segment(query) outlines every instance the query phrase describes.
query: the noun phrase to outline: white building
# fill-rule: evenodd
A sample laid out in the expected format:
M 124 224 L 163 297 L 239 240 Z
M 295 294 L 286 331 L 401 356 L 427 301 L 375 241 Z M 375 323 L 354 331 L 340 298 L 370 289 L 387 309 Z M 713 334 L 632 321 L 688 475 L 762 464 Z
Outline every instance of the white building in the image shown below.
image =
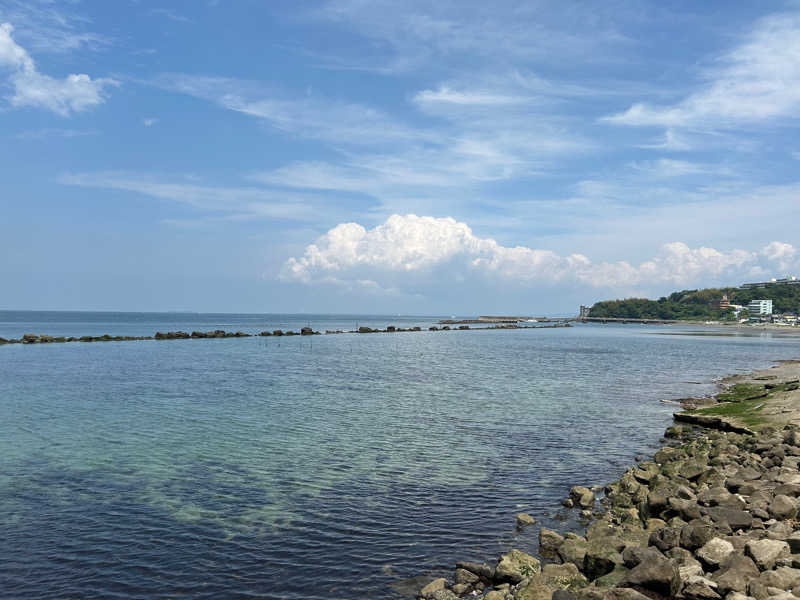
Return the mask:
M 773 310 L 773 302 L 770 298 L 765 300 L 753 300 L 748 304 L 747 309 L 751 316 L 762 315 L 768 315 L 772 314 Z

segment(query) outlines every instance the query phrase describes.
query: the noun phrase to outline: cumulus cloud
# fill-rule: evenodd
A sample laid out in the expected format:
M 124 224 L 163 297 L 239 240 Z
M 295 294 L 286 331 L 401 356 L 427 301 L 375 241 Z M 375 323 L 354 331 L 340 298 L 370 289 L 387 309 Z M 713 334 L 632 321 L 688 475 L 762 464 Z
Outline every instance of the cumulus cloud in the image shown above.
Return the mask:
M 734 250 L 727 252 L 705 247 L 691 248 L 680 242 L 665 244 L 654 258 L 638 264 L 626 262 L 594 262 L 583 254 L 560 255 L 552 251 L 521 246 L 506 247 L 492 239 L 477 237 L 468 225 L 449 217 L 439 218 L 409 214 L 392 216 L 371 230 L 357 223 L 343 223 L 330 230 L 316 242 L 307 246 L 303 255 L 286 260 L 280 275 L 283 280 L 310 283 L 325 281 L 351 284 L 364 280 L 401 286 L 404 280 L 417 283 L 420 277 L 433 276 L 438 280 L 459 281 L 468 278 L 479 278 L 523 286 L 567 284 L 624 290 L 661 284 L 680 286 L 705 283 L 722 277 L 741 278 L 798 266 L 797 253 L 792 245 L 775 241 L 759 251 Z
M 71 74 L 61 80 L 39 72 L 33 59 L 25 49 L 15 42 L 12 36 L 13 28 L 10 23 L 1 23 L 0 28 L 0 67 L 11 71 L 9 80 L 14 93 L 8 98 L 12 106 L 19 107 L 29 106 L 47 109 L 66 117 L 72 112 L 82 111 L 104 102 L 106 98 L 106 87 L 118 85 L 115 80 L 107 78 L 92 79 L 88 74 Z
M 686 127 L 715 125 L 724 126 L 740 123 L 756 123 L 783 116 L 794 116 L 800 104 L 800 13 L 772 15 L 760 20 L 742 43 L 721 58 L 720 66 L 712 70 L 706 86 L 677 104 L 670 106 L 654 106 L 644 103 L 636 103 L 622 113 L 608 117 L 607 121 L 625 125 L 642 126 Z

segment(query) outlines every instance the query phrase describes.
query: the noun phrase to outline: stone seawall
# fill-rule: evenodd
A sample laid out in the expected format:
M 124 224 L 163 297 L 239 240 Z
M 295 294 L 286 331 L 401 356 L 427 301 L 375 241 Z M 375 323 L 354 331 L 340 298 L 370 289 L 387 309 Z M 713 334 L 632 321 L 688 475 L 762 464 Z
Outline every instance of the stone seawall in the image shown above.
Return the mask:
M 239 331 L 235 332 L 228 332 L 223 330 L 186 332 L 182 331 L 158 332 L 152 336 L 112 336 L 107 334 L 99 336 L 60 336 L 25 334 L 20 338 L 7 339 L 0 337 L 0 346 L 11 344 L 38 344 L 84 342 L 138 341 L 143 340 L 215 339 L 224 338 L 270 337 L 321 335 L 320 331 L 315 331 L 310 327 L 303 327 L 300 331 L 284 330 L 279 329 L 252 334 Z M 474 328 L 464 325 L 455 328 L 431 326 L 426 329 L 430 331 L 447 331 L 517 329 L 538 329 L 564 327 L 571 327 L 568 323 L 535 327 L 512 325 L 498 325 L 487 327 Z M 326 330 L 324 334 L 358 334 L 420 332 L 424 330 L 420 327 L 402 328 L 389 325 L 385 329 L 366 327 L 360 327 L 356 330 Z

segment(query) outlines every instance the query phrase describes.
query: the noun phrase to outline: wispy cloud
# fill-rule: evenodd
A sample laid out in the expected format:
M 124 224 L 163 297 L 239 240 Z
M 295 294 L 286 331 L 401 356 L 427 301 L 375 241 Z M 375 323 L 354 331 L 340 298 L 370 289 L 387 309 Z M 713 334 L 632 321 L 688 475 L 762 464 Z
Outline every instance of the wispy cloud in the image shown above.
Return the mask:
M 183 23 L 187 23 L 191 22 L 191 19 L 171 9 L 165 8 L 153 8 L 148 11 L 148 14 L 152 16 L 163 17 L 173 21 Z
M 16 138 L 24 140 L 38 140 L 50 138 L 70 138 L 92 136 L 102 133 L 98 130 L 82 130 L 55 128 L 45 128 L 36 130 L 24 131 L 17 134 Z
M 416 103 L 422 105 L 434 103 L 462 105 L 487 105 L 492 106 L 514 104 L 529 101 L 525 98 L 507 95 L 495 94 L 490 92 L 474 91 L 463 91 L 455 90 L 443 85 L 435 90 L 423 90 L 414 95 L 413 100 Z
M 0 66 L 12 71 L 9 78 L 14 93 L 8 98 L 13 107 L 34 107 L 46 109 L 65 117 L 74 112 L 79 112 L 103 103 L 107 96 L 107 88 L 118 85 L 118 81 L 108 78 L 93 79 L 87 74 L 71 74 L 63 79 L 54 78 L 39 72 L 34 61 L 27 51 L 15 42 L 12 36 L 13 28 L 10 23 L 1 23 L 0 28 Z
M 155 86 L 214 102 L 223 108 L 261 119 L 274 128 L 307 138 L 318 139 L 344 146 L 359 145 L 375 145 L 399 141 L 414 142 L 423 142 L 430 137 L 423 131 L 404 125 L 380 110 L 364 104 L 345 102 L 311 96 L 296 97 L 258 82 L 218 77 L 204 77 L 181 74 L 165 74 L 152 81 Z
M 75 3 L 60 3 L 49 0 L 4 0 L 0 5 L 0 22 L 8 22 L 15 25 L 24 44 L 34 52 L 51 53 L 65 53 L 83 49 L 98 50 L 109 46 L 113 41 L 106 35 L 85 30 L 92 23 L 89 18 L 76 12 Z
M 732 175 L 732 171 L 728 168 L 723 166 L 706 164 L 682 160 L 663 158 L 651 161 L 638 161 L 631 164 L 632 168 L 650 177 L 665 178 L 669 178 L 698 175 Z
M 156 118 L 151 118 L 143 118 L 142 120 L 142 124 L 146 127 L 150 127 L 158 123 L 160 119 Z
M 778 118 L 796 116 L 800 103 L 800 13 L 783 13 L 769 16 L 759 20 L 743 42 L 719 58 L 718 65 L 707 72 L 708 81 L 702 88 L 677 104 L 665 106 L 636 103 L 623 112 L 606 118 L 609 123 L 636 126 L 661 126 L 669 128 L 718 127 L 724 128 L 745 124 L 765 122 Z
M 492 5 L 446 1 L 433 4 L 414 0 L 400 3 L 390 0 L 371 1 L 361 0 L 332 0 L 308 13 L 314 18 L 346 28 L 374 41 L 375 51 L 369 57 L 342 54 L 324 59 L 328 66 L 369 70 L 384 73 L 406 72 L 423 66 L 427 68 L 444 59 L 450 63 L 471 62 L 471 67 L 500 59 L 549 62 L 557 60 L 562 66 L 564 58 L 580 56 L 584 60 L 603 59 L 607 53 L 591 52 L 599 48 L 628 42 L 615 27 L 614 19 L 600 10 L 586 11 L 581 8 L 553 2 L 525 4 L 501 2 Z
M 320 198 L 305 195 L 282 193 L 255 187 L 237 187 L 210 185 L 194 177 L 174 178 L 160 178 L 145 174 L 124 172 L 95 172 L 91 173 L 67 173 L 58 178 L 59 184 L 122 191 L 190 206 L 204 213 L 204 217 L 219 220 L 280 219 L 315 222 L 331 216 L 331 211 L 325 208 Z

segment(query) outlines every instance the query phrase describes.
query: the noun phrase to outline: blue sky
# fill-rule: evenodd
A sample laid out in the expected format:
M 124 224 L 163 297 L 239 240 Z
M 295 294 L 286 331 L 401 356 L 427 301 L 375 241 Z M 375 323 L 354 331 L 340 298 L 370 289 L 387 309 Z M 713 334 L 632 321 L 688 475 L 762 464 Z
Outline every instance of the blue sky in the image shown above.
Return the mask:
M 463 314 L 494 312 L 571 313 L 580 303 L 800 273 L 797 226 L 800 216 L 800 2 L 404 2 L 345 0 L 323 2 L 189 1 L 185 2 L 0 0 L 0 307 L 12 309 L 158 310 Z

